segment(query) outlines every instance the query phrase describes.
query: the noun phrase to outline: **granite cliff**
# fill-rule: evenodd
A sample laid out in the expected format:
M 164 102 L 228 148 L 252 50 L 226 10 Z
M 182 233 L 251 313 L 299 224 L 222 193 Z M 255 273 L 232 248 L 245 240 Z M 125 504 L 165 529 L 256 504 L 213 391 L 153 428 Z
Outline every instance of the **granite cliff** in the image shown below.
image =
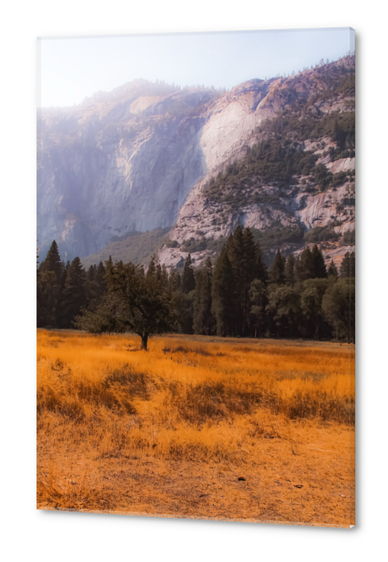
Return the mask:
M 301 251 L 306 244 L 319 241 L 327 257 L 339 259 L 354 242 L 346 232 L 354 230 L 354 57 L 346 57 L 334 63 L 321 65 L 289 77 L 279 77 L 268 80 L 251 80 L 223 93 L 201 87 L 181 89 L 161 83 L 155 84 L 140 80 L 125 85 L 109 93 L 100 92 L 78 106 L 64 109 L 41 109 L 38 114 L 38 237 L 41 255 L 55 238 L 63 257 L 70 260 L 76 255 L 83 257 L 85 265 L 104 259 L 112 243 L 116 244 L 116 258 L 120 259 L 120 243 L 128 245 L 134 232 L 158 231 L 164 234 L 155 247 L 160 261 L 171 267 L 180 266 L 189 251 L 197 264 L 217 251 L 219 246 L 238 224 L 253 227 L 269 252 L 280 247 L 286 251 Z

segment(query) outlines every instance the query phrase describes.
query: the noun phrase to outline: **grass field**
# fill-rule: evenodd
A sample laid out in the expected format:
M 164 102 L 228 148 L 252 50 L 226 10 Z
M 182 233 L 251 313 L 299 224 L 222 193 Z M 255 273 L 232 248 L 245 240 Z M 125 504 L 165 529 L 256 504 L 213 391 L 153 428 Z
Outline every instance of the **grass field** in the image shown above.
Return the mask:
M 37 504 L 39 509 L 66 509 L 106 512 L 350 527 L 354 523 L 355 405 L 354 346 L 326 343 L 231 339 L 195 336 L 167 336 L 150 339 L 148 352 L 140 351 L 140 338 L 132 335 L 95 337 L 75 332 L 50 332 L 39 329 L 37 351 Z

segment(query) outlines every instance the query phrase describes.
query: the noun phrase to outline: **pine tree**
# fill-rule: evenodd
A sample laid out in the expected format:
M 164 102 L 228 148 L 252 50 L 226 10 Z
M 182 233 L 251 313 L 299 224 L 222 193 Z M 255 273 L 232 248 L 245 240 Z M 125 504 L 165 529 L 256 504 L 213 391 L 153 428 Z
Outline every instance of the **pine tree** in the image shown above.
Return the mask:
M 168 278 L 168 284 L 171 290 L 176 291 L 176 282 L 177 282 L 176 278 L 177 274 L 176 270 L 172 269 L 171 268 Z
M 264 261 L 261 248 L 259 243 L 255 243 L 252 231 L 248 228 L 243 229 L 243 261 L 245 273 L 245 283 L 251 283 L 255 278 L 265 282 L 267 281 L 267 268 Z
M 250 311 L 250 304 L 249 291 L 251 284 L 254 279 L 266 281 L 267 273 L 260 246 L 255 243 L 251 230 L 248 228 L 242 229 L 239 225 L 234 232 L 229 238 L 226 245 L 227 254 L 233 271 L 235 293 L 234 298 L 229 305 L 235 310 L 235 322 L 237 333 L 242 336 L 248 335 L 249 331 Z
M 327 272 L 325 263 L 323 255 L 321 251 L 315 243 L 312 252 L 312 268 L 313 278 L 327 278 Z
M 113 267 L 113 261 L 111 255 L 109 255 L 109 257 L 107 261 L 105 261 L 105 273 L 106 275 L 107 271 Z
M 165 264 L 163 264 L 161 270 L 161 281 L 164 285 L 168 285 L 168 273 L 167 268 Z
M 157 280 L 160 281 L 162 280 L 162 268 L 160 264 L 157 264 L 156 267 L 156 272 L 155 272 Z
M 301 295 L 301 311 L 304 316 L 302 334 L 305 337 L 314 337 L 314 339 L 318 340 L 322 337 L 326 325 L 326 332 L 327 330 L 327 325 L 324 320 L 324 316 L 322 308 L 322 299 L 329 285 L 329 280 L 322 278 L 317 278 L 315 279 L 310 279 L 304 282 Z
M 355 252 L 351 253 L 347 252 L 344 257 L 341 264 L 340 273 L 340 278 L 354 278 L 355 276 Z
M 267 283 L 268 279 L 268 274 L 267 267 L 265 263 L 261 247 L 259 243 L 256 243 L 257 255 L 257 269 L 255 279 L 261 280 L 263 283 Z
M 62 308 L 65 327 L 69 328 L 72 327 L 72 322 L 76 315 L 80 314 L 81 309 L 86 306 L 86 275 L 79 258 L 77 256 L 71 263 L 67 273 L 62 299 Z
M 97 265 L 91 265 L 88 270 L 86 274 L 86 296 L 87 306 L 89 310 L 93 310 L 97 307 L 99 299 L 99 287 L 97 281 Z
M 182 282 L 181 289 L 184 294 L 188 294 L 195 289 L 195 278 L 192 263 L 191 256 L 189 253 L 185 261 L 184 269 L 182 277 Z
M 64 265 L 61 261 L 56 241 L 54 239 L 45 259 L 40 265 L 38 269 L 37 284 L 37 318 L 38 326 L 42 326 L 59 327 L 61 293 L 64 270 Z
M 286 283 L 289 285 L 293 285 L 295 282 L 295 258 L 293 254 L 290 254 L 286 260 L 285 269 L 284 271 Z
M 55 273 L 58 285 L 60 284 L 63 271 L 63 265 L 61 261 L 59 253 L 58 246 L 55 240 L 52 243 L 45 259 L 42 263 L 39 269 L 41 271 L 52 271 Z
M 244 309 L 246 285 L 246 270 L 247 260 L 245 254 L 245 242 L 242 228 L 238 225 L 234 232 L 229 237 L 226 246 L 227 256 L 232 269 L 234 282 L 234 289 L 235 291 L 229 303 L 229 307 L 234 310 L 234 321 L 237 334 L 242 335 L 244 327 Z
M 335 265 L 333 260 L 332 259 L 328 270 L 328 276 L 332 276 L 336 279 L 338 279 L 338 271 L 336 266 Z
M 180 291 L 182 286 L 182 277 L 179 272 L 176 272 L 175 275 L 175 289 Z
M 70 266 L 70 262 L 67 261 L 66 266 L 63 262 L 63 270 L 62 274 L 60 287 L 57 307 L 56 316 L 56 323 L 58 327 L 62 328 L 66 328 L 65 322 L 65 318 L 63 312 L 63 299 L 64 289 L 66 282 L 66 280 Z
M 267 291 L 264 282 L 256 278 L 252 283 L 249 291 L 251 307 L 251 326 L 254 337 L 261 337 L 264 332 L 266 324 L 266 307 L 268 303 Z
M 58 284 L 54 271 L 43 271 L 37 271 L 37 327 L 55 327 L 56 325 L 57 310 L 58 304 Z
M 98 286 L 98 296 L 101 297 L 106 292 L 107 288 L 106 282 L 105 279 L 105 272 L 106 274 L 105 268 L 102 262 L 103 261 L 100 261 L 97 267 L 96 276 L 96 282 Z
M 177 328 L 180 333 L 191 334 L 193 333 L 194 300 L 195 291 L 192 291 L 188 294 L 186 294 L 181 291 L 176 291 L 174 303 L 175 307 L 177 322 Z
M 300 259 L 296 260 L 295 267 L 295 273 L 296 281 L 301 282 L 314 277 L 314 263 L 312 253 L 308 246 L 302 253 Z
M 285 258 L 281 254 L 279 249 L 276 254 L 269 273 L 269 283 L 272 284 L 280 285 L 284 284 L 286 279 L 285 276 Z
M 195 334 L 210 335 L 212 334 L 215 321 L 212 311 L 212 264 L 210 259 L 208 256 L 204 268 L 196 272 L 196 286 L 194 298 L 194 307 L 193 326 Z
M 234 335 L 234 319 L 235 313 L 233 305 L 235 285 L 232 266 L 229 260 L 226 247 L 224 247 L 221 252 L 214 269 L 212 284 L 212 312 L 216 320 L 216 324 L 217 334 L 221 336 Z

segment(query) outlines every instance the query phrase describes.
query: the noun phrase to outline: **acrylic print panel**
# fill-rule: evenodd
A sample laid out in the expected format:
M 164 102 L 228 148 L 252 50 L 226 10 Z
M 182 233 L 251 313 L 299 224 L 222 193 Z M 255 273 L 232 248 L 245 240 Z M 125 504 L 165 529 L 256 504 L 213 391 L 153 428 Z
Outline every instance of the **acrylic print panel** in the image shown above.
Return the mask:
M 38 349 L 37 364 L 37 508 L 46 509 L 346 527 L 355 524 L 355 323 L 355 77 L 354 32 L 348 28 L 309 30 L 46 39 L 38 40 L 40 100 L 38 109 L 37 170 L 38 257 L 37 292 Z

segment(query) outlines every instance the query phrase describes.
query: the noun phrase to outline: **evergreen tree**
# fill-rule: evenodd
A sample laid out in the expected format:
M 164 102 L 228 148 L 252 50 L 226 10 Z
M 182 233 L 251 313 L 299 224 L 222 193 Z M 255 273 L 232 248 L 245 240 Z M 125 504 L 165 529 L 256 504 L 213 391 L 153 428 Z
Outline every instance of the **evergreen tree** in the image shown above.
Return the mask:
M 226 247 L 228 256 L 233 272 L 235 292 L 233 300 L 230 305 L 235 310 L 235 319 L 236 331 L 240 336 L 249 335 L 250 309 L 250 302 L 249 291 L 251 284 L 254 279 L 265 281 L 267 276 L 266 267 L 262 255 L 261 249 L 259 245 L 255 243 L 251 230 L 248 228 L 242 229 L 239 225 L 234 232 L 229 238 Z
M 182 277 L 179 272 L 176 272 L 175 275 L 175 289 L 180 291 L 182 286 Z
M 181 289 L 184 294 L 188 294 L 195 289 L 195 278 L 192 263 L 191 256 L 189 253 L 186 259 L 183 272 L 182 279 Z
M 269 283 L 272 284 L 280 285 L 284 284 L 286 279 L 285 276 L 285 258 L 281 254 L 279 249 L 276 254 L 269 273 Z
M 37 284 L 37 318 L 38 326 L 44 326 L 57 327 L 59 318 L 62 283 L 64 272 L 64 265 L 61 261 L 56 241 L 54 239 L 45 259 L 40 265 L 38 269 Z
M 59 253 L 58 246 L 55 240 L 52 243 L 45 259 L 41 264 L 40 271 L 53 271 L 56 276 L 58 287 L 60 284 L 63 271 L 63 264 L 61 261 Z
M 191 334 L 193 333 L 194 300 L 195 291 L 191 291 L 188 295 L 180 291 L 175 292 L 175 310 L 177 322 L 177 328 L 180 333 Z
M 212 311 L 212 264 L 210 259 L 208 256 L 204 268 L 196 272 L 196 287 L 194 295 L 194 305 L 193 326 L 195 334 L 212 335 L 215 321 Z
M 313 258 L 312 253 L 308 246 L 302 253 L 300 259 L 296 260 L 295 267 L 295 273 L 296 281 L 301 282 L 314 277 L 314 262 Z
M 163 264 L 161 268 L 161 280 L 163 284 L 167 285 L 168 283 L 168 272 L 165 264 Z
M 168 284 L 170 288 L 172 291 L 176 291 L 177 287 L 176 288 L 177 281 L 176 276 L 177 278 L 177 274 L 176 270 L 172 269 L 171 268 L 168 278 Z
M 332 259 L 328 270 L 328 274 L 329 278 L 331 276 L 335 278 L 336 279 L 338 279 L 338 271 L 336 266 L 335 265 L 333 260 Z
M 265 263 L 261 247 L 259 243 L 256 243 L 257 255 L 257 267 L 256 274 L 254 278 L 255 279 L 261 280 L 262 282 L 266 284 L 268 280 L 268 274 L 267 267 Z
M 250 313 L 251 311 L 251 327 L 254 337 L 261 337 L 264 333 L 266 325 L 266 307 L 268 303 L 267 291 L 264 282 L 256 278 L 252 283 L 249 291 L 251 306 Z
M 261 280 L 265 283 L 267 280 L 268 275 L 261 248 L 259 243 L 255 243 L 252 231 L 248 227 L 243 230 L 244 254 L 244 265 L 246 273 L 246 283 L 250 283 L 255 279 Z
M 97 280 L 97 265 L 91 265 L 88 270 L 86 274 L 86 296 L 87 306 L 89 310 L 94 310 L 97 306 L 99 302 L 100 295 L 99 294 L 99 288 Z
M 154 276 L 156 272 L 156 265 L 155 260 L 156 262 L 156 257 L 154 254 L 151 258 L 147 271 L 146 276 L 148 278 L 150 278 Z
M 230 301 L 229 306 L 234 312 L 234 318 L 235 330 L 237 334 L 242 335 L 245 327 L 246 311 L 246 301 L 245 294 L 249 289 L 249 285 L 246 287 L 247 273 L 246 269 L 247 261 L 247 256 L 244 255 L 245 248 L 243 230 L 239 225 L 229 237 L 226 246 L 227 256 L 232 269 L 234 282 L 234 293 Z
M 233 303 L 235 287 L 234 281 L 233 270 L 229 260 L 226 247 L 224 246 L 215 265 L 212 284 L 212 312 L 216 321 L 217 334 L 221 336 L 234 335 L 234 316 Z
M 37 271 L 37 327 L 55 327 L 56 323 L 58 302 L 58 285 L 55 273 L 54 271 Z
M 313 278 L 327 278 L 327 272 L 325 262 L 321 251 L 315 243 L 312 252 L 312 270 Z
M 96 282 L 98 287 L 98 291 L 99 299 L 106 292 L 107 288 L 106 282 L 105 279 L 105 269 L 104 265 L 101 260 L 97 266 L 96 275 Z
M 106 275 L 109 268 L 110 270 L 113 266 L 113 261 L 111 256 L 111 254 L 106 262 L 105 260 L 105 275 Z
M 354 278 L 355 276 L 355 252 L 351 253 L 347 252 L 344 257 L 341 264 L 340 273 L 340 278 Z
M 160 264 L 157 264 L 156 267 L 156 277 L 158 281 L 161 281 L 162 279 L 162 268 Z
M 56 319 L 56 323 L 58 327 L 62 328 L 66 328 L 65 321 L 65 317 L 63 311 L 63 297 L 66 280 L 70 266 L 70 262 L 68 260 L 65 266 L 63 262 L 63 270 L 62 274 L 60 287 L 57 308 Z M 86 307 L 86 302 L 85 305 Z
M 285 275 L 285 280 L 288 285 L 293 285 L 295 282 L 295 258 L 293 254 L 290 254 L 287 259 L 286 261 L 284 273 Z
M 84 308 L 86 304 L 86 277 L 85 272 L 78 257 L 76 257 L 71 263 L 67 273 L 65 284 L 62 297 L 62 302 L 63 318 L 65 327 L 68 328 L 72 327 L 72 323 L 76 315 L 80 315 L 81 308 Z

